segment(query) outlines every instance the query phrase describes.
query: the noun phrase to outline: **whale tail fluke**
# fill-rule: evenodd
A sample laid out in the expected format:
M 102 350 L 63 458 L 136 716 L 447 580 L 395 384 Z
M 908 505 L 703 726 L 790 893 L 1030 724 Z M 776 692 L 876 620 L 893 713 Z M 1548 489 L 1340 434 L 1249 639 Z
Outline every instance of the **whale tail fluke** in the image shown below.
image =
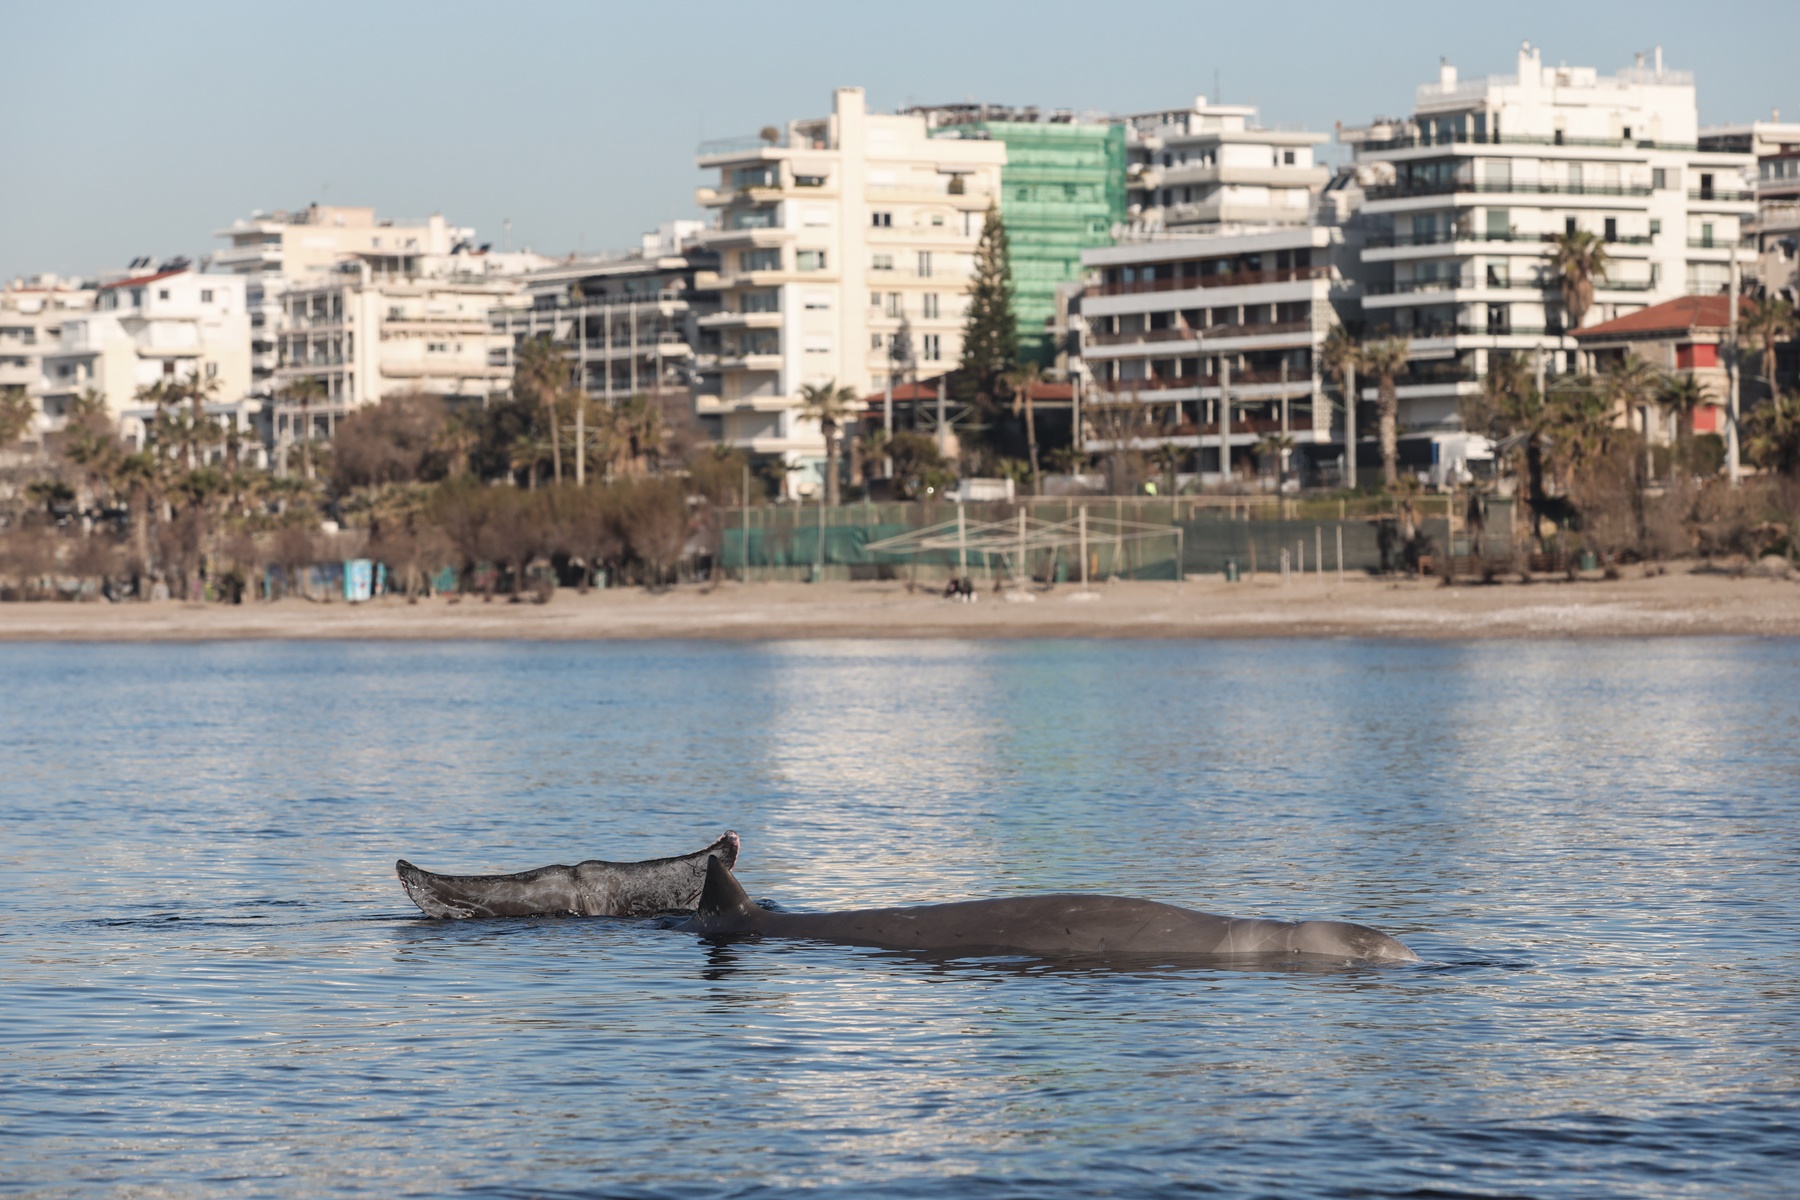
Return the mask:
M 708 858 L 706 880 L 697 905 L 696 920 L 704 928 L 710 930 L 727 930 L 741 928 L 753 922 L 755 916 L 761 912 L 737 881 L 728 867 L 715 855 Z

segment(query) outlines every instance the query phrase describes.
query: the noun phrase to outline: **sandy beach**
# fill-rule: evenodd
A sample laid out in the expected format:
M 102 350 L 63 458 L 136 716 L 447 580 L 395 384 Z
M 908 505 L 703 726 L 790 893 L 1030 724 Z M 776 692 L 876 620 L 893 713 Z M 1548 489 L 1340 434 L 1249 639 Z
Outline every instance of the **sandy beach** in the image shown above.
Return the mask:
M 1677 571 L 1647 577 L 1444 587 L 1436 581 L 1324 577 L 1284 583 L 1267 575 L 1254 581 L 1120 582 L 1096 584 L 1086 599 L 1071 584 L 1016 602 L 985 592 L 976 603 L 954 603 L 898 583 L 727 583 L 714 587 L 688 586 L 661 593 L 626 588 L 583 595 L 563 589 L 547 604 L 436 598 L 414 604 L 392 597 L 358 605 L 290 600 L 234 606 L 180 603 L 11 603 L 0 605 L 0 641 L 171 641 L 229 639 L 504 639 L 765 638 L 1275 637 L 1506 638 L 1731 635 L 1800 636 L 1800 581 Z

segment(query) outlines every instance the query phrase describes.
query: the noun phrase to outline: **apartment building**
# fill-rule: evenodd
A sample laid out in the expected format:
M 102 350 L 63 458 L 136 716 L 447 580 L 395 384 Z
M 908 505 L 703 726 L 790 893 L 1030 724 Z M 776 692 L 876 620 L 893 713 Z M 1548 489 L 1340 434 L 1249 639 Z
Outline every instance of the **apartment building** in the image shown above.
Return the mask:
M 1125 128 L 1130 218 L 1135 228 L 1146 230 L 1196 231 L 1226 225 L 1302 225 L 1310 222 L 1315 199 L 1329 178 L 1329 170 L 1315 161 L 1315 147 L 1327 141 L 1328 134 L 1262 127 L 1256 107 L 1210 103 L 1204 94 L 1189 108 L 1134 114 L 1119 118 Z
M 519 276 L 489 275 L 479 253 L 456 252 L 431 262 L 407 261 L 378 251 L 339 263 L 322 282 L 292 287 L 282 296 L 280 363 L 274 377 L 274 401 L 268 406 L 269 437 L 281 465 L 288 463 L 288 449 L 298 440 L 330 439 L 338 419 L 355 408 L 393 394 L 421 392 L 453 400 L 480 401 L 506 387 L 512 371 L 503 354 L 505 339 L 491 332 L 490 311 L 519 292 Z M 317 395 L 302 400 L 300 380 L 316 380 Z
M 57 345 L 43 354 L 40 393 L 45 414 L 59 416 L 73 397 L 92 388 L 120 422 L 122 435 L 141 446 L 152 411 L 136 398 L 140 389 L 161 381 L 204 380 L 214 385 L 209 412 L 247 427 L 248 409 L 245 399 L 251 382 L 249 325 L 243 277 L 198 272 L 184 259 L 171 260 L 153 268 L 148 259 L 139 259 L 126 274 L 99 284 L 91 310 L 66 313 Z
M 1326 398 L 1319 353 L 1347 291 L 1342 230 L 1321 226 L 1226 230 L 1210 234 L 1142 236 L 1082 255 L 1091 277 L 1080 302 L 1083 366 L 1089 378 L 1080 442 L 1088 452 L 1105 452 L 1123 439 L 1141 449 L 1168 444 L 1192 453 L 1190 464 L 1206 484 L 1239 477 L 1255 466 L 1255 446 L 1274 433 L 1293 440 L 1290 468 L 1315 482 L 1321 465 L 1335 472 L 1340 451 L 1333 443 L 1332 407 Z
M 699 327 L 718 306 L 717 293 L 700 291 L 695 282 L 701 270 L 716 276 L 717 256 L 693 244 L 703 225 L 693 221 L 674 221 L 643 237 L 641 246 L 622 254 L 578 258 L 520 276 L 521 292 L 496 305 L 490 312 L 491 364 L 511 371 L 519 346 L 529 338 L 546 335 L 565 348 L 580 386 L 593 397 L 609 401 L 639 394 L 657 397 L 668 410 L 678 403 L 684 414 L 690 406 Z M 720 431 L 715 417 L 708 431 L 716 438 Z
M 1070 111 L 969 103 L 908 108 L 907 113 L 924 117 L 934 137 L 996 141 L 1004 145 L 1007 159 L 1002 167 L 1000 209 L 1007 230 L 1014 289 L 1014 308 L 1022 354 L 1048 365 L 1065 347 L 1054 343 L 1058 292 L 1083 278 L 1082 251 L 1108 244 L 1126 216 L 1125 127 L 1107 118 L 1084 119 Z
M 440 214 L 418 220 L 378 218 L 373 207 L 314 205 L 298 210 L 257 211 L 212 234 L 228 244 L 205 258 L 205 270 L 242 275 L 247 281 L 246 297 L 251 316 L 252 394 L 271 396 L 280 359 L 281 335 L 287 310 L 283 298 L 291 287 L 324 285 L 337 264 L 351 257 L 365 258 L 385 270 L 416 273 L 424 258 L 449 256 L 460 247 L 473 248 L 474 229 L 450 226 Z
M 48 274 L 12 280 L 0 293 L 0 392 L 24 392 L 39 408 L 27 437 L 36 437 L 56 427 L 62 414 L 58 405 L 46 411 L 41 400 L 45 382 L 43 356 L 60 345 L 63 324 L 70 316 L 92 311 L 95 295 L 93 286 Z
M 1751 154 L 1756 158 L 1755 198 L 1757 210 L 1746 239 L 1756 253 L 1752 271 L 1760 284 L 1772 294 L 1793 301 L 1800 300 L 1800 123 L 1780 121 L 1778 109 L 1769 120 L 1702 129 L 1699 141 L 1701 148 Z
M 861 88 L 839 88 L 828 117 L 791 122 L 762 136 L 703 144 L 696 159 L 700 169 L 717 172 L 717 184 L 697 189 L 697 202 L 714 213 L 698 244 L 719 258 L 716 272 L 699 272 L 695 287 L 719 295 L 719 308 L 700 325 L 696 411 L 703 421 L 716 424 L 721 441 L 790 464 L 789 487 L 804 495 L 822 483 L 824 444 L 818 425 L 799 416 L 802 385 L 834 383 L 865 395 L 914 374 L 934 374 L 959 361 L 968 280 L 986 209 L 998 203 L 1006 146 L 993 140 L 934 138 L 923 116 L 870 114 Z
M 1338 132 L 1379 183 L 1366 188 L 1362 216 L 1374 226 L 1360 255 L 1366 332 L 1410 337 L 1413 358 L 1399 388 L 1402 427 L 1429 436 L 1460 429 L 1459 396 L 1477 391 L 1492 354 L 1540 355 L 1547 372 L 1575 369 L 1577 353 L 1548 264 L 1556 235 L 1583 229 L 1604 239 L 1611 263 L 1583 323 L 1605 322 L 1679 295 L 1716 293 L 1727 285 L 1734 248 L 1755 207 L 1745 176 L 1750 154 L 1705 148 L 1699 143 L 1694 81 L 1690 73 L 1664 68 L 1661 52 L 1607 77 L 1588 67 L 1545 66 L 1539 50 L 1527 43 L 1518 52 L 1515 74 L 1462 81 L 1447 63 L 1436 82 L 1418 87 L 1412 116 Z

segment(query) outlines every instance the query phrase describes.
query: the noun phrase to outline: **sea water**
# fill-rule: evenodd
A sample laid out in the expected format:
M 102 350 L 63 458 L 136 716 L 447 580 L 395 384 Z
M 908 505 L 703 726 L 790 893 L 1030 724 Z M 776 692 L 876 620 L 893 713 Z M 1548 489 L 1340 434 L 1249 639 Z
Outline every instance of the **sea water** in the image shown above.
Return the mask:
M 0 1193 L 22 1196 L 550 1196 L 739 1197 L 1189 1195 L 1773 1196 L 1800 1179 L 1800 643 L 1760 640 L 1570 642 L 928 642 L 0 645 Z M 728 828 L 743 836 L 739 876 L 752 894 L 800 911 L 1079 889 L 1142 896 L 1223 913 L 1351 919 L 1395 933 L 1425 960 L 1404 966 L 1047 963 L 1005 958 L 941 960 L 782 940 L 715 942 L 648 923 L 601 919 L 425 920 L 393 879 L 395 857 L 459 874 L 690 852 Z

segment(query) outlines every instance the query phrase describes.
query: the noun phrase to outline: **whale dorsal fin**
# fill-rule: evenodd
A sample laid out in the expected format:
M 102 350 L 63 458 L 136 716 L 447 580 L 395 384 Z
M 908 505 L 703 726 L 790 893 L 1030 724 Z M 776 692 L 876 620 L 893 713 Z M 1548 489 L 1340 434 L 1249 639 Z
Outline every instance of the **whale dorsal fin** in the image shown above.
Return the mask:
M 739 917 L 747 918 L 760 911 L 718 856 L 713 855 L 708 858 L 706 879 L 697 907 L 697 914 L 700 918 Z

